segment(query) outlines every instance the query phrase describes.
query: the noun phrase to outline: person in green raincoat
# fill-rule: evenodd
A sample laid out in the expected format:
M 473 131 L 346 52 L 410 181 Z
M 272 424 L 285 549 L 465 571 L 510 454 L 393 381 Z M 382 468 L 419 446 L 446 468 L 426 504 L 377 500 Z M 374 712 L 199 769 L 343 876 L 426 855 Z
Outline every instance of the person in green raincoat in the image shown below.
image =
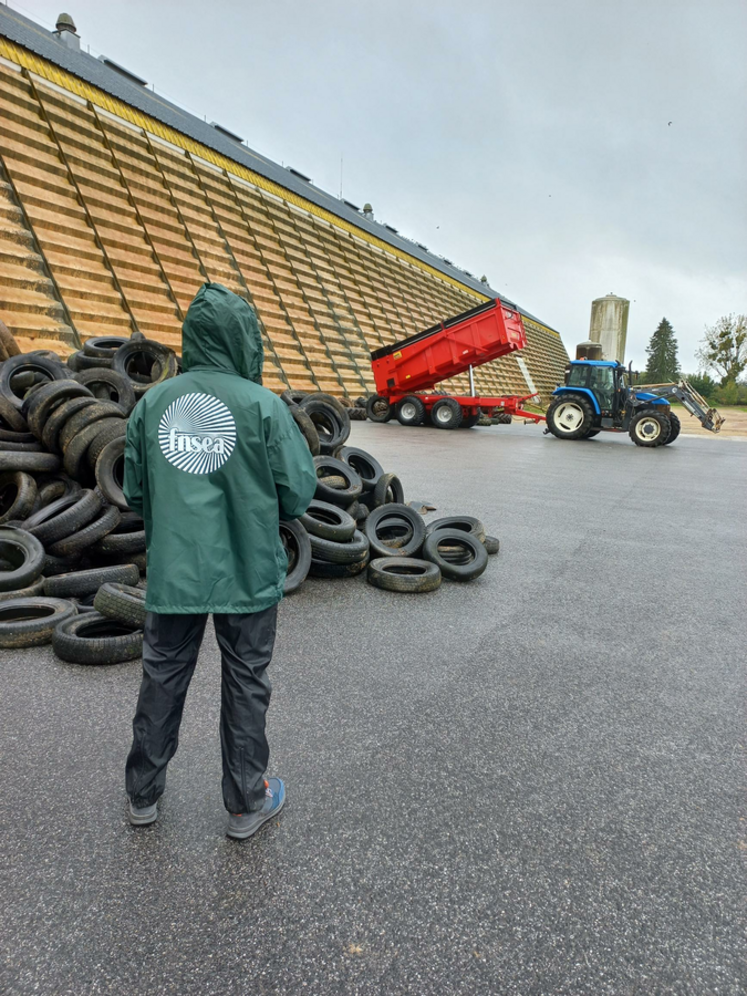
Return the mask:
M 157 820 L 157 801 L 164 791 L 167 764 L 176 751 L 182 711 L 209 614 L 213 614 L 222 660 L 221 740 L 223 763 L 223 800 L 229 814 L 228 835 L 241 838 L 249 836 L 284 805 L 285 788 L 280 778 L 265 779 L 269 752 L 264 725 L 272 687 L 266 673 L 274 645 L 277 605 L 283 594 L 287 560 L 279 534 L 279 519 L 292 520 L 305 512 L 314 494 L 317 479 L 311 454 L 285 403 L 261 385 L 263 347 L 256 316 L 249 304 L 220 284 L 207 283 L 196 293 L 183 324 L 183 374 L 146 391 L 128 422 L 125 453 L 124 492 L 129 505 L 145 519 L 148 575 L 142 682 L 133 725 L 133 744 L 125 767 L 130 823 L 144 825 Z

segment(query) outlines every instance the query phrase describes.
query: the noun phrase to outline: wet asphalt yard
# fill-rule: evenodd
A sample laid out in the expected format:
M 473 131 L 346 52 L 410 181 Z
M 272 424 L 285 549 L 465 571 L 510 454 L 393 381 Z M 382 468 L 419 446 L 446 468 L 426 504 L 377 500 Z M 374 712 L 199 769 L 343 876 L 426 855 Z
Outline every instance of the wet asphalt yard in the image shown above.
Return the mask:
M 482 578 L 468 585 L 445 583 L 433 595 L 399 595 L 372 588 L 362 579 L 312 582 L 282 604 L 270 715 L 271 771 L 288 782 L 286 811 L 247 842 L 226 839 L 220 791 L 219 662 L 211 627 L 193 683 L 158 825 L 134 830 L 126 821 L 122 774 L 139 680 L 138 662 L 91 669 L 60 663 L 48 649 L 0 654 L 1 849 L 0 910 L 0 992 L 14 996 L 320 994 L 490 994 L 530 996 L 738 996 L 746 987 L 740 926 L 745 879 L 740 863 L 743 745 L 747 444 L 682 436 L 672 447 L 648 452 L 610 434 L 579 443 L 559 442 L 531 425 L 447 432 L 354 422 L 352 439 L 401 476 L 408 498 L 432 500 L 441 515 L 471 512 L 503 542 Z

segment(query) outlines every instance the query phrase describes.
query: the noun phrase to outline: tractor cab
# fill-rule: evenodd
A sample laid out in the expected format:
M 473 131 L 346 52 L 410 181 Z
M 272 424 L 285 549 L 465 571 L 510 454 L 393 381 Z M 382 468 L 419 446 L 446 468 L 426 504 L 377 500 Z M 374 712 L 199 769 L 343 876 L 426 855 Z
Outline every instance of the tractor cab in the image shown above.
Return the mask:
M 571 362 L 566 372 L 565 388 L 586 395 L 591 401 L 595 414 L 601 418 L 618 420 L 624 411 L 629 395 L 629 377 L 627 369 L 617 362 L 584 360 Z

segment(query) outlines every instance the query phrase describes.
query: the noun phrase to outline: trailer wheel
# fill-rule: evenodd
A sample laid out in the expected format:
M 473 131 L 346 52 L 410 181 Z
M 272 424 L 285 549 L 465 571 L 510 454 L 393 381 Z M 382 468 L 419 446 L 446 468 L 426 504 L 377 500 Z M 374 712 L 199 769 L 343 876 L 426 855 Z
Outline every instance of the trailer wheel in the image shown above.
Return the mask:
M 478 422 L 481 417 L 480 413 L 467 416 L 463 416 L 460 428 L 468 429 L 474 427 Z
M 681 422 L 678 416 L 672 412 L 669 413 L 669 418 L 671 429 L 670 433 L 666 441 L 665 445 L 673 442 L 677 438 L 680 433 L 681 427 Z
M 434 404 L 431 410 L 431 420 L 433 425 L 438 428 L 450 430 L 459 428 L 462 423 L 462 412 L 458 402 L 453 398 L 445 397 Z
M 668 442 L 671 426 L 668 415 L 652 410 L 645 410 L 635 416 L 630 425 L 629 432 L 630 437 L 636 445 L 651 448 L 661 446 Z
M 421 399 L 414 395 L 412 396 L 407 396 L 397 405 L 396 416 L 400 424 L 407 426 L 410 425 L 414 426 L 421 425 L 425 416 L 425 406 Z
M 550 405 L 546 413 L 546 421 L 548 430 L 558 438 L 567 439 L 584 439 L 591 429 L 594 415 L 592 407 L 588 399 L 582 395 L 576 394 L 563 394 L 556 398 Z
M 394 412 L 387 399 L 381 396 L 375 395 L 368 398 L 366 405 L 366 412 L 368 419 L 373 422 L 382 423 L 387 422 L 393 417 Z

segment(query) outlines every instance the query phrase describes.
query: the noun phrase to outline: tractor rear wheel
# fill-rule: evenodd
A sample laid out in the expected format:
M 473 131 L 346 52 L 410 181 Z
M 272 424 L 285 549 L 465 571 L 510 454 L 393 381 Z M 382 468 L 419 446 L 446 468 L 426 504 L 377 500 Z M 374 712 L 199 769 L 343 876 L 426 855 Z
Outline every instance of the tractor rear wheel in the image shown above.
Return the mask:
M 458 429 L 462 422 L 462 412 L 459 403 L 453 398 L 445 397 L 434 404 L 430 414 L 431 421 L 434 426 L 440 429 Z
M 644 410 L 633 418 L 629 428 L 630 437 L 636 445 L 651 448 L 661 446 L 668 442 L 671 430 L 671 424 L 667 414 L 651 410 Z
M 666 441 L 665 445 L 673 442 L 679 435 L 681 428 L 681 423 L 679 417 L 671 411 L 669 414 L 669 418 L 671 429 L 669 436 Z
M 388 422 L 394 414 L 393 410 L 387 399 L 381 396 L 373 395 L 368 398 L 366 405 L 366 411 L 367 417 L 370 421 L 380 423 Z
M 582 394 L 563 394 L 556 398 L 550 405 L 546 413 L 546 421 L 548 430 L 559 439 L 585 439 L 592 429 L 594 414 L 590 401 Z
M 396 410 L 396 416 L 398 420 L 402 425 L 413 426 L 421 425 L 425 417 L 426 410 L 423 401 L 416 396 L 407 396 L 398 403 Z

